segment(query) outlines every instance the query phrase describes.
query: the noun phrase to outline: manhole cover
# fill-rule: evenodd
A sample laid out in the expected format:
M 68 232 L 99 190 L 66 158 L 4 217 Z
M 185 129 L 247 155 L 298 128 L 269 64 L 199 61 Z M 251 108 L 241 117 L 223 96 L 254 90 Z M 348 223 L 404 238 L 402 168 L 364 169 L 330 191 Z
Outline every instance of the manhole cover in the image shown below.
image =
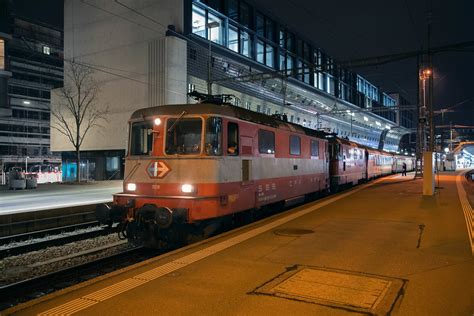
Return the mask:
M 404 280 L 381 276 L 368 275 L 352 272 L 309 267 L 298 267 L 279 276 L 275 279 L 259 288 L 255 291 L 257 293 L 323 305 L 347 309 L 379 315 L 383 315 L 387 314 L 400 294 L 405 282 Z
M 288 228 L 286 229 L 279 229 L 274 231 L 274 234 L 284 236 L 297 236 L 314 233 L 314 231 L 313 230 L 303 229 L 292 228 Z

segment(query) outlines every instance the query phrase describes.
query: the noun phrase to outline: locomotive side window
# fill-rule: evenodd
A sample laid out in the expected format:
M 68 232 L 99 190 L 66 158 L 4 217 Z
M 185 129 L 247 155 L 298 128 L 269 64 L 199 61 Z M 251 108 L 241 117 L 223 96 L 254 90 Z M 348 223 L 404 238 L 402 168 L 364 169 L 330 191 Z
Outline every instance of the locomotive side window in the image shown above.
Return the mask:
M 222 155 L 222 119 L 218 117 L 209 117 L 206 122 L 206 129 L 205 148 L 206 154 L 210 156 L 218 156 Z
M 153 127 L 153 121 L 146 121 L 144 122 L 138 122 L 132 123 L 131 132 L 131 138 L 130 153 L 132 156 L 145 155 L 149 155 L 152 150 L 152 144 L 153 134 L 149 132 Z
M 311 140 L 311 156 L 316 157 L 320 156 L 319 155 L 319 141 L 315 140 Z
M 228 155 L 238 155 L 239 153 L 239 133 L 238 124 L 231 122 L 228 123 L 227 132 L 227 151 Z
M 265 130 L 259 130 L 258 134 L 259 152 L 262 153 L 269 154 L 273 154 L 275 151 L 275 137 L 274 132 Z
M 301 142 L 300 137 L 294 135 L 290 135 L 290 154 L 293 155 L 300 155 L 301 151 Z
M 167 155 L 178 154 L 182 155 L 197 154 L 201 152 L 200 146 L 202 137 L 202 120 L 199 118 L 184 118 L 180 119 L 167 119 L 167 131 L 165 151 Z

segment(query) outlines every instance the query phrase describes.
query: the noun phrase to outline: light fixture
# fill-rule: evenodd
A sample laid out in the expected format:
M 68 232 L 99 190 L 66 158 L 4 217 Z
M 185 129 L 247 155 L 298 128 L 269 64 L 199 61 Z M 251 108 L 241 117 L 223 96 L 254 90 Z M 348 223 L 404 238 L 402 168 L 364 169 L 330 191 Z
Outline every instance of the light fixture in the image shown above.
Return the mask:
M 181 187 L 181 191 L 184 193 L 191 193 L 195 191 L 195 189 L 193 185 L 189 184 L 183 184 Z
M 24 104 L 28 105 L 32 103 L 31 102 L 26 100 L 24 100 L 23 103 Z
M 135 191 L 136 189 L 136 184 L 134 183 L 128 183 L 126 187 L 127 189 L 127 191 Z
M 158 126 L 161 124 L 161 119 L 159 118 L 155 118 L 154 123 L 157 127 Z
M 364 116 L 364 121 L 369 121 L 368 117 Z

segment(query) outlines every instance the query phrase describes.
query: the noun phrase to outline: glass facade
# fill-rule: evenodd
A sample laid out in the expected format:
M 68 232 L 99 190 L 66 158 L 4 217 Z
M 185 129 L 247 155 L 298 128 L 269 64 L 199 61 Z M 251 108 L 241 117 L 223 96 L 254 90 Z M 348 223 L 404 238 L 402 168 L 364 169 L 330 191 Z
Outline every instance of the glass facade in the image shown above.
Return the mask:
M 15 17 L 10 17 L 6 22 L 12 30 L 12 37 L 7 43 L 5 39 L 0 39 L 0 70 L 8 69 L 11 74 L 7 81 L 0 82 L 0 94 L 5 95 L 0 102 L 0 108 L 8 104 L 10 110 L 8 114 L 0 119 L 0 160 L 3 160 L 6 166 L 17 166 L 24 167 L 24 161 L 27 156 L 30 164 L 40 163 L 46 160 L 50 162 L 59 162 L 60 156 L 50 152 L 50 107 L 51 89 L 62 86 L 63 78 L 63 69 L 62 52 L 63 44 L 62 31 Z M 11 13 L 7 12 L 7 16 Z
M 192 34 L 208 39 L 239 54 L 284 74 L 321 91 L 361 107 L 368 108 L 382 106 L 391 107 L 396 106 L 396 101 L 361 76 L 342 68 L 327 54 L 288 28 L 251 6 L 244 0 L 192 0 Z M 266 112 L 257 105 L 257 111 Z M 390 114 L 390 119 L 394 116 Z

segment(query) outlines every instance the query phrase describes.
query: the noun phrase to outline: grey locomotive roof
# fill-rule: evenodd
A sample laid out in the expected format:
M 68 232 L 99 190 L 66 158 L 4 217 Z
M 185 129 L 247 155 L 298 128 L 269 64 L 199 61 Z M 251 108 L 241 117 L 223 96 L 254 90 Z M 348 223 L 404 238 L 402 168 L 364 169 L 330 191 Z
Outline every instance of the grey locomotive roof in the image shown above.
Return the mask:
M 142 119 L 162 114 L 178 116 L 184 111 L 188 114 L 212 114 L 237 118 L 243 120 L 273 127 L 301 133 L 314 137 L 325 138 L 326 134 L 325 132 L 313 130 L 305 127 L 278 119 L 277 118 L 260 113 L 255 112 L 242 108 L 227 104 L 219 105 L 207 103 L 198 103 L 194 104 L 166 105 L 140 109 L 134 112 L 131 117 L 131 120 Z

